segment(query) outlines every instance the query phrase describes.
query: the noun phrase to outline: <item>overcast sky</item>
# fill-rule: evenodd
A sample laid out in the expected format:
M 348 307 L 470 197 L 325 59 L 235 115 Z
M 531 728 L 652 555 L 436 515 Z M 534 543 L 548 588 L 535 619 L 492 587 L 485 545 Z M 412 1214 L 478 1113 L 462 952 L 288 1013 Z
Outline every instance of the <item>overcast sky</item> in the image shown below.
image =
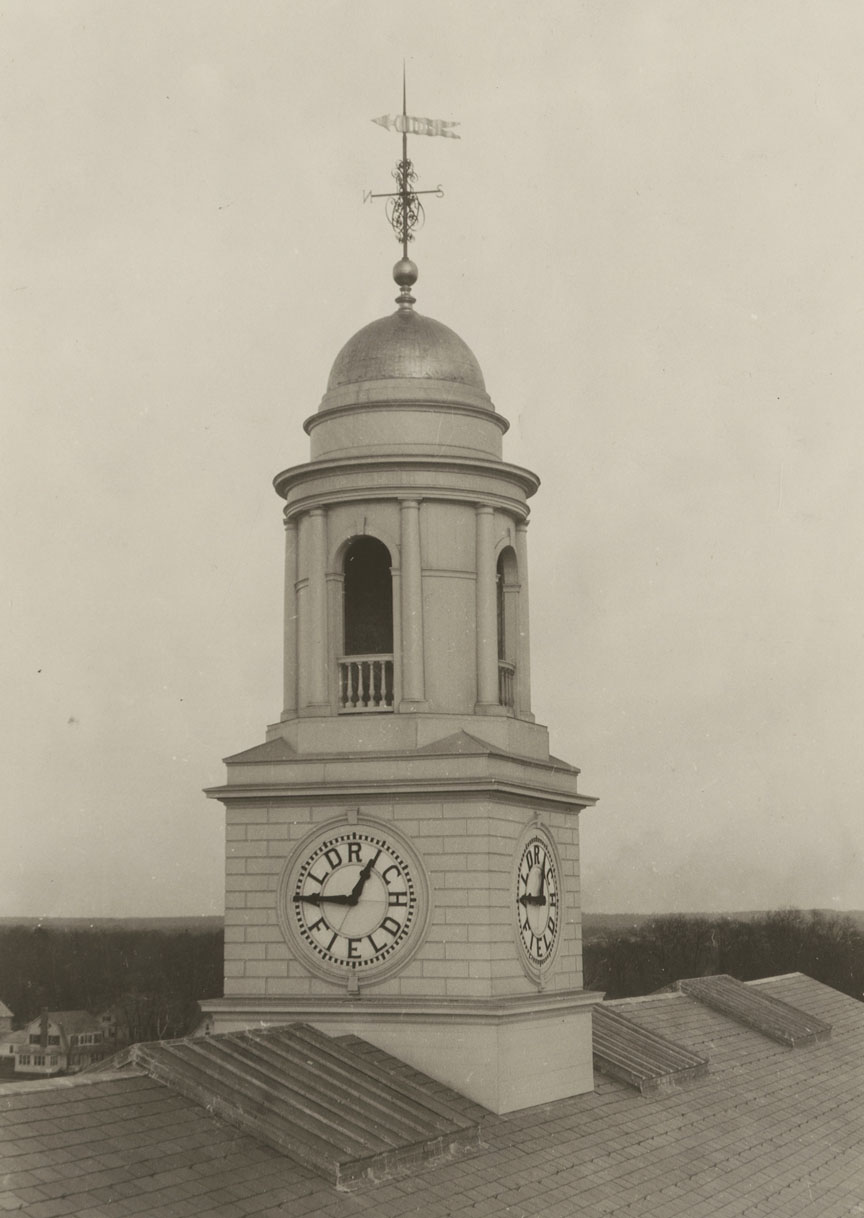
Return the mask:
M 281 708 L 282 522 L 271 476 L 308 455 L 302 420 L 317 408 L 335 353 L 358 327 L 394 309 L 390 267 L 400 252 L 378 203 L 363 205 L 363 190 L 387 189 L 400 140 L 368 120 L 399 108 L 402 56 L 408 61 L 409 113 L 460 121 L 461 140 L 415 139 L 411 150 L 425 188 L 444 185 L 412 250 L 420 269 L 417 309 L 452 326 L 476 352 L 496 407 L 512 422 L 504 456 L 542 476 L 530 527 L 535 714 L 550 726 L 553 751 L 582 767 L 582 787 L 601 801 L 582 816 L 584 906 L 591 911 L 720 910 L 782 906 L 864 908 L 861 734 L 864 687 L 862 415 L 864 290 L 864 6 L 856 0 L 468 2 L 242 0 L 17 0 L 0 10 L 2 129 L 2 543 L 8 566 L 3 610 L 3 845 L 0 851 L 0 915 L 104 916 L 222 912 L 223 810 L 200 791 L 222 781 L 221 757 L 258 743 Z

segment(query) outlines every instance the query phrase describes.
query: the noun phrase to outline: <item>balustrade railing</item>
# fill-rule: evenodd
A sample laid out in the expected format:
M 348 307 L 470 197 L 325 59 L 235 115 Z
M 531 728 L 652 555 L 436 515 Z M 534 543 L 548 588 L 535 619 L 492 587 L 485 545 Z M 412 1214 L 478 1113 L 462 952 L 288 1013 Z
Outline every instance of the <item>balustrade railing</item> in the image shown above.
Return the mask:
M 505 661 L 499 661 L 498 666 L 499 696 L 499 704 L 509 708 L 514 708 L 514 682 L 515 666 Z
M 341 657 L 338 662 L 340 687 L 339 702 L 339 713 L 349 713 L 392 712 L 394 699 L 393 684 L 393 655 L 360 655 Z

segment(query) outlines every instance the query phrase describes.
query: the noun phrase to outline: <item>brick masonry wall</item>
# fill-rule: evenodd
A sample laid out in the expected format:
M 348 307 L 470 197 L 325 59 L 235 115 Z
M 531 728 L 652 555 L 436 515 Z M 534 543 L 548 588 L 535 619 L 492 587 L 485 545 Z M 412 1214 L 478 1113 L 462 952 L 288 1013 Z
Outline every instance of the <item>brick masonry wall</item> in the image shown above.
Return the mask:
M 536 822 L 532 809 L 524 804 L 482 800 L 418 800 L 404 803 L 363 805 L 359 818 L 394 826 L 411 842 L 424 864 L 429 884 L 431 913 L 423 945 L 401 970 L 382 981 L 359 981 L 377 995 L 484 997 L 535 993 L 538 987 L 521 966 L 515 931 L 515 873 L 517 850 L 524 831 Z M 298 844 L 314 828 L 345 817 L 346 806 L 298 806 L 286 802 L 227 808 L 225 949 L 225 996 L 307 996 L 339 993 L 348 979 L 331 984 L 309 972 L 302 959 L 297 959 L 279 924 L 277 907 L 280 878 L 294 857 Z M 545 991 L 576 989 L 582 984 L 578 822 L 576 814 L 544 811 L 540 816 L 556 842 L 561 864 L 562 912 L 561 938 L 554 965 L 544 982 Z

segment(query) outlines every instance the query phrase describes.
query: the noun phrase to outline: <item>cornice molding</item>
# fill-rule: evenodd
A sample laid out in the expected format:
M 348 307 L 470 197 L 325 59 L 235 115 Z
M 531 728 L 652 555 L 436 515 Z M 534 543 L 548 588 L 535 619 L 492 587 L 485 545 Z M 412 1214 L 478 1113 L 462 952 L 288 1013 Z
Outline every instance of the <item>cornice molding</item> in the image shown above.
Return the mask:
M 596 797 L 488 777 L 458 780 L 436 780 L 424 777 L 414 781 L 383 776 L 367 782 L 354 780 L 336 781 L 332 778 L 294 783 L 287 782 L 233 783 L 204 789 L 205 795 L 228 806 L 233 804 L 256 805 L 265 802 L 315 803 L 372 802 L 380 804 L 385 795 L 387 803 L 451 800 L 503 799 L 510 803 L 553 811 L 577 813 L 597 803 Z
M 365 1018 L 389 1022 L 410 1023 L 416 1020 L 421 1023 L 498 1025 L 545 1017 L 554 1019 L 567 1012 L 579 1009 L 589 1010 L 604 998 L 601 992 L 579 990 L 547 991 L 503 998 L 468 998 L 398 997 L 376 996 L 362 988 L 357 996 L 333 995 L 261 998 L 241 996 L 202 1000 L 199 1004 L 205 1012 L 228 1016 L 233 1015 L 249 1021 L 302 1020 L 306 1021 L 351 1019 L 361 1021 Z
M 382 489 L 371 487 L 364 487 L 355 489 L 329 490 L 294 500 L 284 508 L 283 515 L 286 522 L 308 513 L 311 509 L 355 502 L 384 501 L 398 501 L 405 497 L 399 488 Z M 486 491 L 473 493 L 466 490 L 445 490 L 439 487 L 423 486 L 411 488 L 411 497 L 416 499 L 473 504 L 481 503 L 488 504 L 514 517 L 517 523 L 527 518 L 530 510 L 522 500 L 493 492 Z
M 348 458 L 327 458 L 287 468 L 275 476 L 272 483 L 280 497 L 286 498 L 289 490 L 304 483 L 329 475 L 344 477 L 346 473 L 358 474 L 365 473 L 376 475 L 386 473 L 400 475 L 393 479 L 393 488 L 408 489 L 401 476 L 407 472 L 422 473 L 447 472 L 461 476 L 470 475 L 509 481 L 518 486 L 530 498 L 540 486 L 540 477 L 523 467 L 491 459 L 460 457 L 408 456 L 402 453 L 390 456 L 379 456 Z M 354 497 L 362 497 L 365 493 L 358 488 L 349 492 Z M 477 496 L 467 491 L 467 496 L 473 500 Z M 415 494 L 421 494 L 419 486 Z
M 504 434 L 509 430 L 510 424 L 504 417 L 488 407 L 463 403 L 434 400 L 413 401 L 398 399 L 389 401 L 373 400 L 361 402 L 349 402 L 339 405 L 331 406 L 308 417 L 303 424 L 304 431 L 309 435 L 319 425 L 346 415 L 354 415 L 371 411 L 399 411 L 458 414 L 493 423 Z

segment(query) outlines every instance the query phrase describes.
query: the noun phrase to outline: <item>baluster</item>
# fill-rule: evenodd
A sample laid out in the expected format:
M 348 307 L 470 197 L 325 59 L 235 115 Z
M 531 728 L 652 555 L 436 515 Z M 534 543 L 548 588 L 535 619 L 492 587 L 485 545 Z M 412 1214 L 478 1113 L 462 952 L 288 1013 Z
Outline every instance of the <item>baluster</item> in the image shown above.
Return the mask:
M 391 656 L 366 656 L 362 657 L 346 657 L 338 659 L 338 701 L 340 713 L 380 712 L 394 709 L 394 664 Z

